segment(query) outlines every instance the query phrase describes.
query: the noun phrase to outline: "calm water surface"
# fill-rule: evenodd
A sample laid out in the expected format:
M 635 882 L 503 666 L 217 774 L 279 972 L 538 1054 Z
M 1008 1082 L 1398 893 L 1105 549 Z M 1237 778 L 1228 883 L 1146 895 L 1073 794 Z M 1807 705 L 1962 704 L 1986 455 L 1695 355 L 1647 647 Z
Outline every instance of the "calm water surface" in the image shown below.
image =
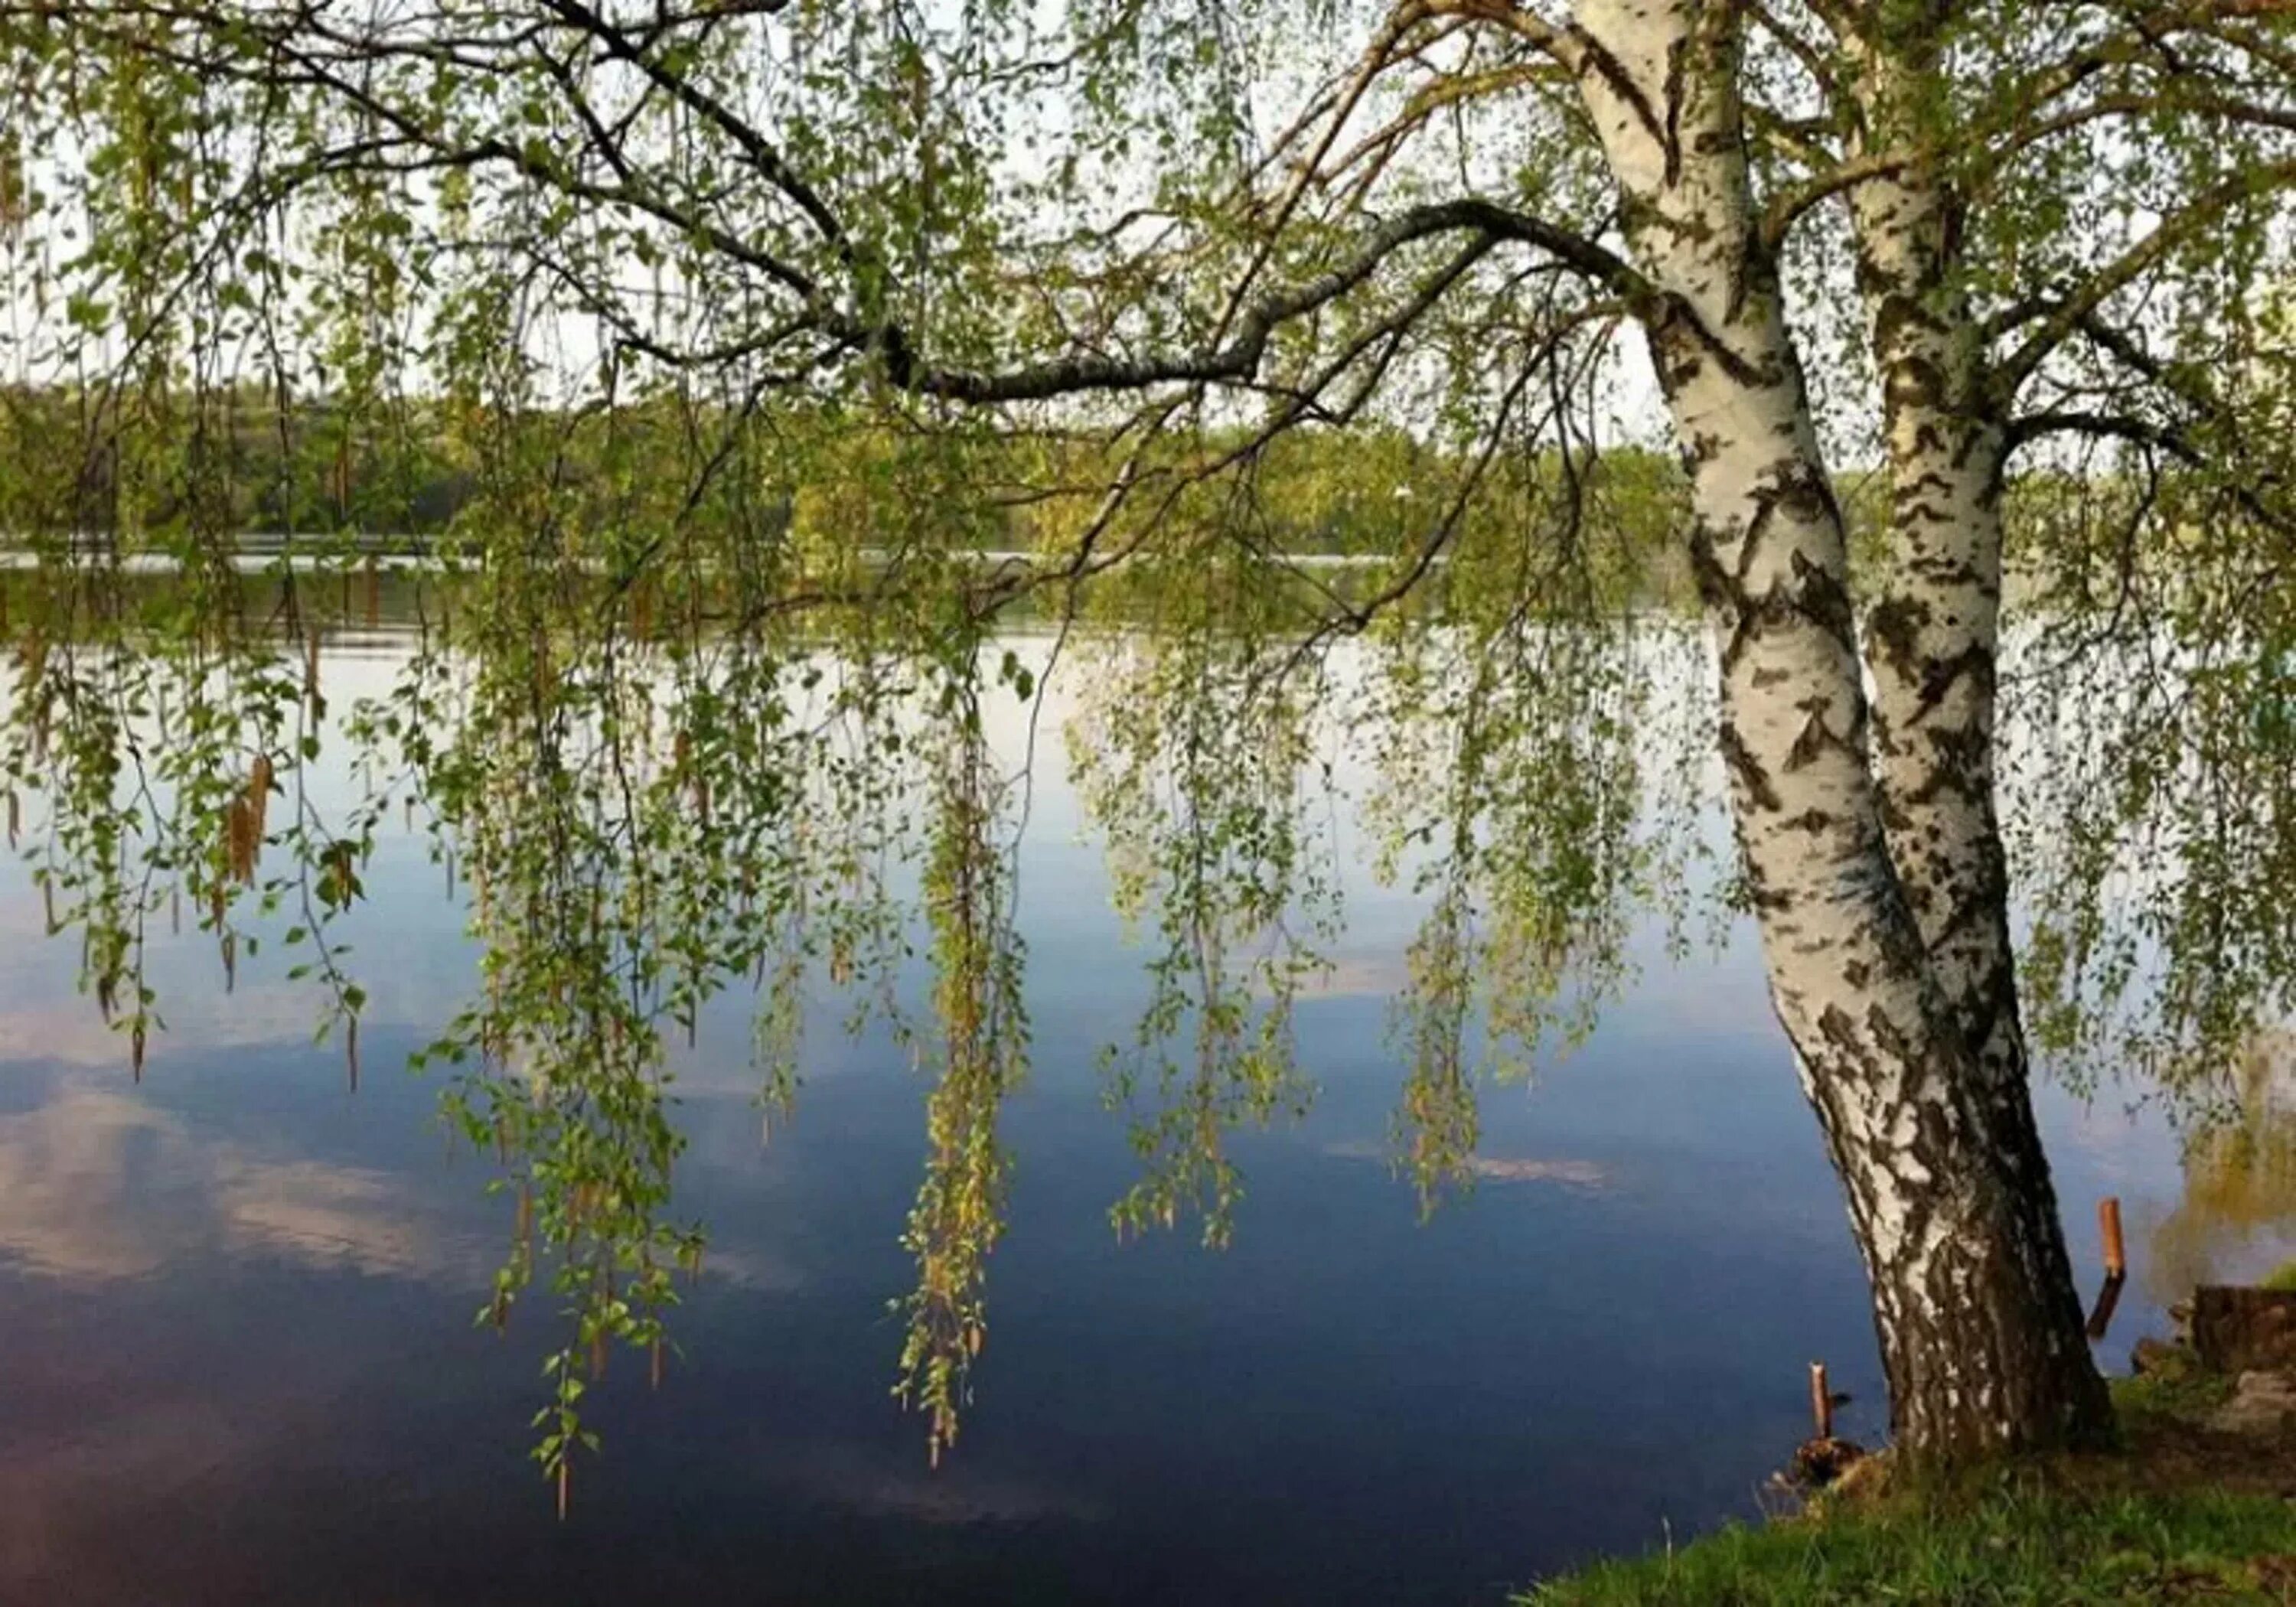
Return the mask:
M 1583 1050 L 1485 1098 L 1485 1180 L 1427 1221 L 1380 1158 L 1400 1072 L 1383 1035 L 1413 917 L 1401 896 L 1356 887 L 1341 965 L 1299 1012 L 1300 1054 L 1322 1091 L 1309 1119 L 1239 1141 L 1249 1190 L 1231 1249 L 1206 1252 L 1187 1230 L 1119 1246 L 1104 1214 L 1134 1174 L 1121 1119 L 1102 1108 L 1095 1051 L 1129 1030 L 1139 975 L 1054 765 L 1043 765 L 1022 862 L 1035 1070 L 1005 1119 L 1016 1160 L 1012 1226 L 989 1273 L 989 1341 L 956 1454 L 929 1471 L 922 1423 L 889 1398 L 910 1265 L 898 1242 L 922 1155 L 922 1079 L 883 1038 L 812 1033 L 797 1120 L 762 1144 L 742 1006 L 719 1009 L 678 1060 L 688 1152 L 677 1206 L 710 1230 L 707 1272 L 674 1324 L 685 1353 L 656 1393 L 621 1355 L 594 1397 L 605 1456 L 581 1464 L 566 1524 L 526 1453 L 550 1328 L 533 1300 L 504 1338 L 472 1322 L 510 1225 L 481 1158 L 449 1150 L 429 1084 L 396 1069 L 471 988 L 473 955 L 423 840 L 390 837 L 368 876 L 356 970 L 371 992 L 362 1089 L 348 1091 L 338 1051 L 310 1043 L 316 1002 L 253 964 L 226 998 L 211 947 L 187 938 L 156 963 L 170 1021 L 139 1086 L 75 981 L 76 944 L 42 941 L 40 904 L 20 865 L 0 889 L 0 1603 L 37 1604 L 767 1603 L 1476 1603 L 1596 1552 L 1647 1547 L 1755 1511 L 1763 1479 L 1807 1429 L 1805 1363 L 1822 1357 L 1854 1398 L 1845 1431 L 1876 1438 L 1882 1401 L 1865 1297 L 1838 1195 L 1764 997 L 1751 938 L 1679 964 L 1648 934 L 1642 978 Z M 2043 1112 L 2079 1267 L 2095 1269 L 2094 1201 L 2120 1194 L 2142 1242 L 2181 1194 L 2177 1144 L 2159 1124 L 2049 1094 Z M 387 647 L 339 652 L 330 686 L 383 677 Z M 2152 1298 L 2133 1288 L 2108 1349 L 2163 1323 Z M 2228 1241 L 2210 1252 L 2244 1270 L 2286 1247 Z

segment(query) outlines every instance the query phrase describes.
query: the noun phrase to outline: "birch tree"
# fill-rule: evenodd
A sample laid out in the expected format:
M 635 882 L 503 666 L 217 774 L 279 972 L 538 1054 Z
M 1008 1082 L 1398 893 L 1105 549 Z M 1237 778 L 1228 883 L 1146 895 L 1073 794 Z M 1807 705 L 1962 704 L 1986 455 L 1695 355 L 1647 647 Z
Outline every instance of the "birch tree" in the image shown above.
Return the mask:
M 534 444 L 495 453 L 463 532 L 492 573 L 518 553 L 537 608 L 559 572 L 603 564 L 626 594 L 677 551 L 755 580 L 740 615 L 836 611 L 877 649 L 909 629 L 959 681 L 988 621 L 1139 569 L 1255 548 L 1248 487 L 1284 436 L 1374 429 L 1439 446 L 1439 487 L 1366 587 L 1283 611 L 1225 599 L 1284 642 L 1243 684 L 1190 674 L 1242 701 L 1337 637 L 1396 631 L 1492 519 L 1527 530 L 1503 616 L 1587 610 L 1584 556 L 1606 538 L 1585 476 L 1645 357 L 1687 486 L 1676 554 L 1693 577 L 1712 652 L 1715 733 L 1774 1004 L 1849 1202 L 1905 1454 L 1941 1462 L 2090 1439 L 2108 1430 L 2033 1113 L 1996 791 L 2006 504 L 2020 454 L 2082 487 L 2176 484 L 2132 509 L 2121 572 L 2203 523 L 2222 574 L 2262 570 L 2288 545 L 2279 462 L 2216 365 L 2257 342 L 2252 299 L 2281 270 L 2296 96 L 2290 18 L 2262 0 L 1455 1 L 1201 8 L 1148 0 L 840 7 L 800 0 L 675 5 L 560 0 L 209 6 L 0 4 L 1 179 L 18 385 L 7 516 L 68 570 L 87 535 L 210 562 L 234 538 L 228 500 L 202 502 L 231 407 L 324 395 L 327 421 L 299 451 L 371 461 L 443 418 L 499 444 L 543 416 L 675 420 L 643 521 L 592 511 L 597 545 L 566 541 L 564 459 Z M 1002 906 L 953 891 L 936 905 L 962 1022 L 933 1144 L 973 1170 L 921 1201 L 930 1286 L 924 1354 L 977 1349 L 972 1292 L 1001 1175 L 968 1127 L 1009 1082 L 1016 998 Z M 894 566 L 796 546 L 798 522 L 759 513 L 743 465 L 775 452 L 802 494 L 822 496 L 834 440 L 904 442 L 837 485 Z M 1854 565 L 1841 471 L 1877 459 L 1890 486 L 1877 566 Z M 1026 508 L 1031 551 L 984 571 L 947 555 Z M 997 813 L 962 753 L 947 839 L 974 844 Z M 2284 644 L 2285 609 L 2240 627 Z M 1288 754 L 1282 723 L 1236 722 Z M 1192 618 L 1200 646 L 1235 614 Z M 22 398 L 68 395 L 61 420 Z

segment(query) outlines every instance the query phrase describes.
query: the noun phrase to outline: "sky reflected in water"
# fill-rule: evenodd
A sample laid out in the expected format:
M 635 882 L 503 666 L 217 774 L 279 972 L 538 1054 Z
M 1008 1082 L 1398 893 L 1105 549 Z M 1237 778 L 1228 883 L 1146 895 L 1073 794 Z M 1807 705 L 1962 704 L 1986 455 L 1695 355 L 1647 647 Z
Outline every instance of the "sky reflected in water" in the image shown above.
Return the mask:
M 1106 1213 L 1135 1174 L 1122 1119 L 1103 1109 L 1096 1051 L 1128 1032 L 1141 983 L 1070 795 L 1044 765 L 1021 865 L 1034 1066 L 1004 1127 L 1015 1157 L 1012 1225 L 989 1268 L 989 1334 L 962 1443 L 937 1472 L 927 1469 L 922 1424 L 890 1398 L 910 1259 L 898 1243 L 923 1153 L 922 1079 L 884 1037 L 842 1037 L 825 1006 L 808 1040 L 798 1115 L 764 1144 L 742 1003 L 723 1000 L 675 1058 L 687 1134 L 676 1208 L 710 1231 L 704 1275 L 672 1322 L 681 1349 L 659 1392 L 620 1355 L 594 1396 L 605 1455 L 580 1466 L 572 1520 L 562 1526 L 527 1453 L 548 1331 L 537 1300 L 501 1336 L 472 1322 L 511 1226 L 484 1159 L 447 1143 L 434 1084 L 396 1069 L 472 987 L 473 954 L 424 840 L 389 836 L 367 877 L 354 967 L 368 993 L 363 1086 L 348 1091 L 340 1050 L 310 1042 L 318 1004 L 263 958 L 225 996 L 214 952 L 195 937 L 168 944 L 152 966 L 170 1024 L 135 1086 L 123 1043 L 76 989 L 73 944 L 42 940 L 39 899 L 18 865 L 0 886 L 0 1602 L 33 1603 L 543 1603 L 659 1599 L 796 1603 L 1481 1601 L 1596 1551 L 1644 1547 L 1755 1510 L 1759 1485 L 1806 1430 L 1805 1363 L 1822 1357 L 1852 1396 L 1845 1431 L 1875 1439 L 1882 1404 L 1864 1292 L 1837 1193 L 1768 1011 L 1750 939 L 1679 964 L 1647 933 L 1642 979 L 1579 1052 L 1487 1097 L 1476 1188 L 1425 1220 L 1385 1159 L 1399 1071 L 1384 1034 L 1413 915 L 1399 895 L 1355 886 L 1339 965 L 1299 1004 L 1300 1057 L 1322 1090 L 1309 1118 L 1236 1143 L 1248 1188 L 1230 1249 L 1207 1252 L 1187 1229 L 1119 1245 Z M 2079 1268 L 2094 1277 L 2095 1199 L 2121 1195 L 2139 1252 L 2183 1199 L 2177 1143 L 2160 1122 L 2048 1093 L 2042 1107 Z M 2213 1275 L 2253 1273 L 2292 1248 L 2276 1223 L 2192 1224 L 2176 1242 Z M 2106 1356 L 2164 1322 L 2141 1264 Z M 329 667 L 337 696 L 389 660 L 373 649 Z

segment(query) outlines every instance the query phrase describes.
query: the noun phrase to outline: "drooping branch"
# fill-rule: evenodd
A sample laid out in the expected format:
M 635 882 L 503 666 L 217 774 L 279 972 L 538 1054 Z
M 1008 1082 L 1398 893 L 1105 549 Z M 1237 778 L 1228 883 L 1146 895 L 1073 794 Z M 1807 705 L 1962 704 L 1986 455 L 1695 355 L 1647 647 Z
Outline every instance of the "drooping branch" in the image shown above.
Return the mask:
M 632 37 L 580 0 L 545 0 L 549 11 L 599 44 L 610 57 L 625 62 L 729 138 L 760 176 L 788 199 L 844 257 L 850 258 L 853 247 L 846 230 L 821 194 L 793 169 L 778 147 L 752 124 Z M 776 12 L 786 0 L 758 9 Z
M 2005 438 L 2010 451 L 2053 435 L 2077 434 L 2095 439 L 2116 439 L 2169 455 L 2190 466 L 2202 467 L 2215 460 L 2189 430 L 2119 413 L 2070 407 L 2043 410 L 2013 421 Z M 2224 429 L 2236 440 L 2241 426 L 2233 406 L 2194 373 L 2172 367 L 2149 353 L 2136 340 L 2092 312 L 2079 318 L 2076 328 L 2083 337 L 2131 372 L 2185 406 L 2192 421 Z M 2261 497 L 2259 485 L 2243 483 L 2234 488 L 2234 498 L 2246 512 L 2269 528 L 2288 529 L 2288 516 L 2272 510 Z
M 780 146 L 660 44 L 676 22 L 716 20 L 699 12 L 636 28 L 586 0 L 540 0 L 545 20 L 496 37 L 472 39 L 447 32 L 383 37 L 297 5 L 255 17 L 243 30 L 217 30 L 212 20 L 177 7 L 123 5 L 78 21 L 112 45 L 208 78 L 312 94 L 378 132 L 395 170 L 495 168 L 538 193 L 650 221 L 789 298 L 767 328 L 691 351 L 621 316 L 607 286 L 589 284 L 544 242 L 516 247 L 611 329 L 617 344 L 676 367 L 704 367 L 809 341 L 798 373 L 864 356 L 895 389 L 951 401 L 993 404 L 1047 400 L 1066 395 L 1251 381 L 1278 328 L 1308 316 L 1365 284 L 1396 251 L 1444 234 L 1532 245 L 1628 306 L 1646 307 L 1653 299 L 1633 268 L 1591 236 L 1493 201 L 1472 198 L 1414 207 L 1375 225 L 1333 266 L 1300 284 L 1254 294 L 1303 185 L 1293 185 L 1243 274 L 1229 287 L 1227 311 L 1200 348 L 1129 357 L 1089 351 L 1011 367 L 957 365 L 924 350 L 920 334 L 887 310 L 898 301 L 879 271 L 839 286 L 808 264 L 804 251 L 722 217 L 719 191 L 688 194 L 627 150 L 627 119 L 589 95 L 579 55 L 554 54 L 547 37 L 573 34 L 711 129 L 853 269 L 865 255 L 821 192 L 796 172 Z M 418 61 L 441 71 L 508 74 L 521 59 L 542 74 L 572 122 L 570 151 L 486 127 L 455 128 L 418 100 L 390 93 L 371 70 L 380 63 Z M 1382 41 L 1389 48 L 1411 29 L 1447 17 L 1503 21 L 1516 34 L 1540 32 L 1537 19 L 1504 4 L 1461 8 L 1413 4 L 1401 8 Z M 1333 114 L 1317 157 L 1327 152 L 1356 96 L 1385 59 L 1385 48 L 1371 53 Z M 1548 42 L 1565 60 L 1578 59 L 1570 40 L 1558 31 Z
M 763 275 L 791 292 L 812 299 L 821 293 L 817 282 L 802 268 L 701 216 L 635 174 L 613 184 L 590 179 L 546 151 L 492 135 L 466 140 L 448 137 L 434 121 L 394 102 L 283 35 L 266 37 L 266 46 L 278 57 L 276 62 L 244 62 L 229 56 L 183 51 L 152 41 L 135 41 L 132 47 L 189 70 L 267 86 L 284 85 L 316 91 L 391 129 L 406 146 L 430 151 L 440 168 L 501 168 L 568 200 L 638 213 L 703 243 L 726 258 Z
M 2117 440 L 2178 462 L 2194 470 L 2221 466 L 2220 460 L 2183 430 L 2126 414 L 2065 408 L 2032 414 L 2011 424 L 2006 446 L 2011 451 L 2053 436 L 2072 435 L 2091 440 Z M 2287 534 L 2296 529 L 2296 521 L 2267 500 L 2267 483 L 2233 482 L 2224 488 L 2232 504 L 2260 529 Z

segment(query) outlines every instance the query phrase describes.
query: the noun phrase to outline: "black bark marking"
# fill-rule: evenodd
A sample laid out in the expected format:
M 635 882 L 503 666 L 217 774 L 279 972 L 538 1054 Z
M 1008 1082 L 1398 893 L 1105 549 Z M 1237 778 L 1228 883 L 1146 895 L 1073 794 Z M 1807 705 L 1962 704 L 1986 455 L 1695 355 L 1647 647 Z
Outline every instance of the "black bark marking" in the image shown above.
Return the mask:
M 1735 568 L 1724 567 L 1710 528 L 1693 529 L 1692 562 L 1703 602 L 1730 620 L 1730 634 L 1720 652 L 1725 674 L 1733 674 L 1748 647 L 1773 627 L 1807 622 L 1817 626 L 1846 651 L 1854 653 L 1852 608 L 1845 586 L 1827 565 L 1810 561 L 1798 546 L 1789 555 L 1789 573 L 1758 594 L 1747 583 L 1781 512 L 1792 516 L 1797 529 L 1819 523 L 1840 534 L 1840 510 L 1823 472 L 1799 456 L 1782 460 L 1749 496 L 1753 508 L 1741 538 Z M 1861 704 L 1853 736 L 1864 734 Z
M 1580 46 L 1581 72 L 1591 67 L 1629 107 L 1652 139 L 1665 142 L 1666 130 L 1645 94 L 1619 59 L 1581 26 L 1572 23 L 1568 33 Z
M 1900 480 L 1892 486 L 1892 505 L 1903 512 L 1923 512 L 1931 523 L 1947 524 L 1952 522 L 1952 515 L 1944 510 L 1931 506 L 1924 500 L 1930 493 L 1938 493 L 1951 498 L 1957 488 L 1952 480 L 1940 472 L 1930 470 L 1908 480 Z M 1934 432 L 1924 425 L 1918 448 L 1926 453 L 1933 453 L 1937 448 Z
M 1821 709 L 1811 709 L 1804 725 L 1791 747 L 1784 761 L 1784 767 L 1790 772 L 1798 771 L 1815 762 L 1829 749 L 1838 745 L 1838 742 L 1825 725 Z
M 1729 293 L 1725 314 L 1725 323 L 1735 323 L 1746 307 L 1758 280 L 1767 285 L 1771 282 L 1769 274 L 1762 270 L 1758 258 L 1759 243 L 1751 243 L 1730 264 Z
M 1859 1013 L 1832 1003 L 1807 1028 L 1810 1096 L 1846 1193 L 1873 1286 L 1875 1323 L 1893 1404 L 1893 1437 L 1908 1462 L 1946 1461 L 2095 1441 L 2110 1430 L 2111 1412 L 2086 1346 L 2076 1341 L 2081 1316 L 2055 1222 L 2055 1204 L 2023 1080 L 1981 1077 L 1959 1038 L 1905 1034 L 1878 1004 Z M 1844 963 L 1842 980 L 1854 991 L 1870 985 L 1876 972 L 1861 959 Z M 1885 1188 L 1899 1213 L 1890 1234 L 1876 1231 Z M 1921 1098 L 1883 1094 L 1897 1087 L 1920 1091 Z
M 1966 676 L 1975 683 L 1975 692 L 1984 705 L 1990 707 L 1996 687 L 1996 669 L 1993 653 L 1986 643 L 1973 642 L 1958 653 L 1929 663 L 1923 673 L 1915 718 L 1920 721 L 1934 711 L 1958 682 Z
M 1754 364 L 1737 353 L 1718 333 L 1709 328 L 1685 297 L 1679 292 L 1668 292 L 1660 297 L 1649 326 L 1649 338 L 1663 384 L 1672 373 L 1684 381 L 1698 373 L 1701 358 L 1712 360 L 1741 385 L 1758 389 L 1779 382 L 1784 375 Z
M 1710 610 L 1742 611 L 1742 591 L 1734 575 L 1723 566 L 1717 553 L 1713 530 L 1702 520 L 1693 522 L 1690 535 L 1690 556 L 1693 578 L 1702 603 Z
M 1989 810 L 1992 780 L 1988 760 L 1989 741 L 1982 728 L 1946 728 L 1927 730 L 1935 758 L 1920 784 L 1905 795 L 1907 805 L 1929 804 L 1949 791 Z
M 1775 813 L 1784 805 L 1766 770 L 1738 732 L 1734 722 L 1726 722 L 1721 728 L 1719 742 L 1723 758 L 1753 808 L 1767 813 Z
M 1902 678 L 1912 679 L 1920 652 L 1919 633 L 1931 620 L 1931 611 L 1924 602 L 1899 594 L 1886 598 L 1871 611 L 1868 619 L 1868 635 L 1877 654 Z
M 1798 549 L 1792 555 L 1792 567 L 1800 584 L 1803 613 L 1827 632 L 1846 650 L 1853 649 L 1854 615 L 1852 603 L 1841 580 L 1831 569 L 1813 562 Z M 1825 499 L 1828 511 L 1832 510 L 1830 493 Z

